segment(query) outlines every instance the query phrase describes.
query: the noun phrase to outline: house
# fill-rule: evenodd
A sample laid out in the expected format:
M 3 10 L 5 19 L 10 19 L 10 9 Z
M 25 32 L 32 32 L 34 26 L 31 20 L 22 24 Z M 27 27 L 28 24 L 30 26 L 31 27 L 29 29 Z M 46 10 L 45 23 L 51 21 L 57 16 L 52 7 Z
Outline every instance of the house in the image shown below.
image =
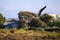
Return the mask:
M 4 23 L 4 27 L 10 29 L 10 28 L 19 27 L 18 20 L 19 19 L 9 19 L 11 20 L 7 19 Z
M 54 17 L 56 21 L 60 21 L 60 15 L 56 14 L 48 14 Z

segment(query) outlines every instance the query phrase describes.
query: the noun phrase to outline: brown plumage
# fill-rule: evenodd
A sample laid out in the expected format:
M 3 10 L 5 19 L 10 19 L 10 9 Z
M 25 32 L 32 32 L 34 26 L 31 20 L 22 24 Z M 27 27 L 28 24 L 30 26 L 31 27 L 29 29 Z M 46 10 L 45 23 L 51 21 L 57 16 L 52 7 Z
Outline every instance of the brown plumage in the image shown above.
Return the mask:
M 45 6 L 39 10 L 38 16 L 40 16 L 42 12 L 47 6 Z
M 40 9 L 38 14 L 32 13 L 34 12 L 23 11 L 19 12 L 18 15 L 19 18 L 22 24 L 26 24 L 31 23 L 33 19 L 34 24 L 36 19 L 37 20 L 39 20 L 39 17 L 44 9 L 47 7 L 45 5 L 44 7 Z M 38 23 L 39 21 L 36 22 Z M 37 23 L 36 26 L 37 25 L 38 25 Z M 25 25 L 21 25 L 23 26 Z M 39 25 L 40 25 L 41 24 L 39 24 Z

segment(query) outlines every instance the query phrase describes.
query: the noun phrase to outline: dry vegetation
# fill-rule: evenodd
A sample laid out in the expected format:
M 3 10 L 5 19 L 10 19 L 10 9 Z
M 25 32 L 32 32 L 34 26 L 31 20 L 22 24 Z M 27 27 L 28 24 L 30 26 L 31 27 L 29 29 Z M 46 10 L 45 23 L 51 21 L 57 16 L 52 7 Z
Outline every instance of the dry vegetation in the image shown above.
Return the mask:
M 18 29 L 14 29 L 14 32 L 12 34 L 10 30 L 6 29 L 0 29 L 0 40 L 48 40 L 49 38 L 49 36 L 51 40 L 56 39 L 54 40 L 59 40 L 60 39 L 59 36 L 60 36 L 59 33 L 55 33 L 43 31 L 35 30 L 28 30 L 26 31 L 25 29 L 21 29 L 17 30 Z M 12 29 L 11 28 L 11 30 L 12 30 Z

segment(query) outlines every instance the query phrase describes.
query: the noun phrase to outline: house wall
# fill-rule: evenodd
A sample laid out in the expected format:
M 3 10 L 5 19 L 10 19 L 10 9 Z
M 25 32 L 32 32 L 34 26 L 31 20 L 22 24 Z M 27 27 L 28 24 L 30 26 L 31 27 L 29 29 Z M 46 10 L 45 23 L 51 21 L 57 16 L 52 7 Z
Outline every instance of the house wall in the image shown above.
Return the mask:
M 48 14 L 54 17 L 56 19 L 54 20 L 60 21 L 60 15 L 54 14 Z

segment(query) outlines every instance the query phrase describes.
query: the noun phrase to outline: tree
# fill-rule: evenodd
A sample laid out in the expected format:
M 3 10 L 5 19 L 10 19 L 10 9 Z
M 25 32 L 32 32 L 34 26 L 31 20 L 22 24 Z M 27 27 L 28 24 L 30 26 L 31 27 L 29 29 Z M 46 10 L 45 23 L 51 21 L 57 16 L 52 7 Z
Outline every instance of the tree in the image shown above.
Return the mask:
M 40 16 L 40 19 L 46 23 L 47 25 L 52 26 L 53 26 L 54 17 L 46 13 L 47 14 L 42 14 L 44 15 Z
M 60 21 L 54 21 L 54 26 L 59 27 L 60 27 Z
M 0 14 L 0 28 L 3 28 L 3 25 L 5 21 L 5 19 L 1 13 Z

